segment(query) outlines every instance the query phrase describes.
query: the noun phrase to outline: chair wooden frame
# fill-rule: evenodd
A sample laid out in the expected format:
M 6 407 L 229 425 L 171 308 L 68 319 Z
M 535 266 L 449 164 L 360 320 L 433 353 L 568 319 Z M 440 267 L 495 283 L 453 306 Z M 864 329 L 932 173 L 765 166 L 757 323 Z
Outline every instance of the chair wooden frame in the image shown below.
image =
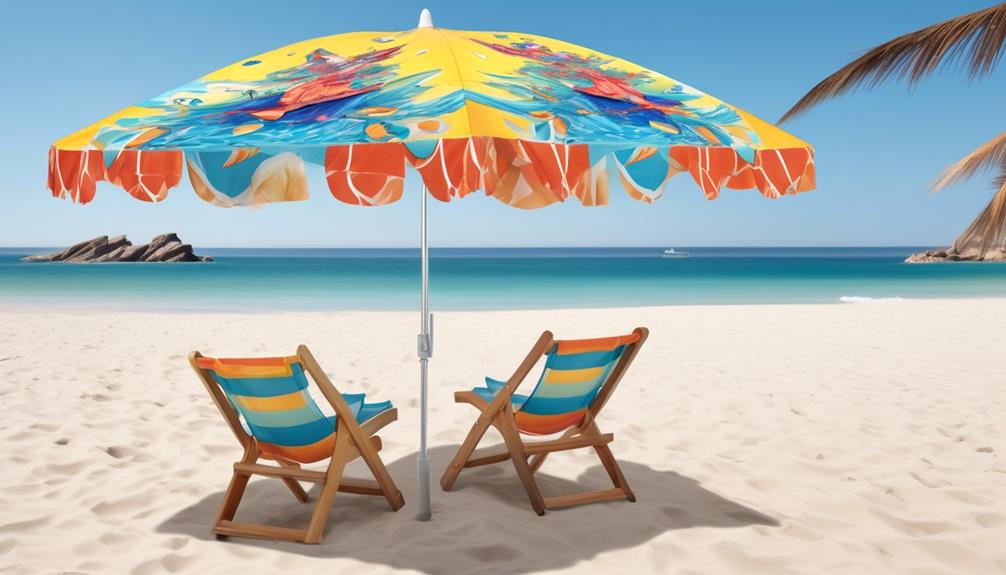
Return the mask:
M 233 475 L 211 531 L 218 537 L 235 536 L 312 543 L 320 542 L 337 492 L 384 496 L 394 512 L 404 506 L 404 499 L 378 455 L 383 443 L 376 432 L 397 419 L 397 408 L 385 410 L 362 424 L 358 423 L 348 404 L 305 345 L 299 345 L 296 354 L 305 370 L 315 382 L 336 413 L 336 437 L 333 452 L 325 471 L 302 469 L 299 463 L 278 456 L 261 454 L 255 438 L 246 432 L 240 422 L 239 415 L 222 390 L 206 370 L 199 367 L 197 361 L 202 355 L 197 351 L 189 353 L 189 361 L 244 450 L 243 458 L 233 465 Z M 297 529 L 233 521 L 237 509 L 252 474 L 281 479 L 299 502 L 304 503 L 310 498 L 299 482 L 321 483 L 321 490 L 307 529 Z M 343 476 L 345 465 L 358 457 L 362 457 L 376 480 L 356 479 Z M 257 463 L 260 458 L 274 459 L 279 467 Z
M 441 488 L 449 492 L 463 469 L 511 460 L 526 491 L 533 509 L 540 517 L 546 510 L 594 502 L 626 499 L 635 502 L 635 497 L 608 445 L 614 438 L 612 433 L 602 434 L 596 423 L 596 417 L 606 403 L 648 336 L 648 328 L 640 327 L 634 330 L 640 337 L 625 350 L 589 406 L 582 422 L 568 429 L 557 439 L 533 442 L 522 441 L 515 421 L 512 395 L 543 356 L 549 352 L 555 340 L 551 331 L 544 331 L 517 369 L 490 403 L 472 391 L 455 392 L 456 403 L 469 403 L 481 412 L 479 416 L 441 478 Z M 550 452 L 593 447 L 615 488 L 554 497 L 543 497 L 534 477 Z M 505 450 L 472 458 L 474 451 L 490 426 L 495 427 L 504 438 Z

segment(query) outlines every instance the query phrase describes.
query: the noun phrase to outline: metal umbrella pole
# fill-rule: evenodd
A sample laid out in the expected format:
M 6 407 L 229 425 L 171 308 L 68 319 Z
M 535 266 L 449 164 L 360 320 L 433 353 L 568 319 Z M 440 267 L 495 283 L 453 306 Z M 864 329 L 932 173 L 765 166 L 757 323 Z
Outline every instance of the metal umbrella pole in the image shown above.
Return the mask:
M 417 459 L 418 489 L 418 511 L 415 519 L 422 521 L 429 521 L 432 515 L 430 501 L 429 463 L 427 449 L 427 406 L 428 384 L 428 363 L 432 355 L 432 315 L 429 311 L 428 300 L 429 291 L 428 272 L 429 261 L 427 231 L 427 191 L 424 184 L 421 195 L 421 227 L 420 231 L 421 265 L 421 329 L 418 339 L 417 352 L 420 363 L 420 447 Z M 425 8 L 421 11 L 418 28 L 433 28 L 432 17 L 429 10 Z
M 432 355 L 433 334 L 432 336 L 433 320 L 428 303 L 429 290 L 428 271 L 429 260 L 427 230 L 427 191 L 424 185 L 421 194 L 421 225 L 420 229 L 421 269 L 421 329 L 418 339 L 417 352 L 420 363 L 420 446 L 417 461 L 418 485 L 418 509 L 416 519 L 426 521 L 431 519 L 430 492 L 430 473 L 427 449 L 427 407 L 428 385 L 428 363 Z

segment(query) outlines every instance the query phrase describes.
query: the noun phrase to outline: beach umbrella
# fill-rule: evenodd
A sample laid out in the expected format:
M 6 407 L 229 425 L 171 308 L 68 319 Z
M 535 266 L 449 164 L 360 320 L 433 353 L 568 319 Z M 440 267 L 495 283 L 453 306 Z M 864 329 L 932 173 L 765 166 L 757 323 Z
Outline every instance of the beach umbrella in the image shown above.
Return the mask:
M 140 201 L 160 202 L 186 173 L 197 196 L 220 207 L 250 206 L 308 198 L 306 163 L 323 166 L 329 192 L 341 202 L 361 206 L 381 206 L 402 198 L 406 166 L 416 169 L 426 189 L 418 203 L 421 222 L 421 313 L 418 352 L 420 367 L 419 519 L 430 518 L 426 437 L 427 371 L 433 348 L 432 319 L 428 305 L 427 195 L 446 203 L 479 190 L 510 206 L 529 210 L 572 199 L 587 207 L 607 204 L 612 181 L 633 199 L 650 204 L 659 197 L 670 176 L 687 171 L 710 200 L 724 188 L 751 188 L 772 199 L 814 188 L 813 150 L 809 144 L 742 110 L 666 76 L 631 63 L 566 42 L 524 33 L 445 30 L 434 27 L 429 12 L 423 9 L 417 29 L 395 32 L 355 32 L 308 40 L 248 58 L 134 106 L 128 107 L 56 142 L 49 151 L 48 186 L 54 196 L 85 204 L 93 199 L 98 181 L 109 181 Z

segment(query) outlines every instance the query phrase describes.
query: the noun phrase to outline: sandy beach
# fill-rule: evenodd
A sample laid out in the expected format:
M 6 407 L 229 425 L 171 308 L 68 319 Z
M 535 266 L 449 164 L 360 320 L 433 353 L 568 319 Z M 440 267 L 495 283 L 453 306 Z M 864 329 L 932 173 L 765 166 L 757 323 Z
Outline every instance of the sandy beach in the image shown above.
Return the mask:
M 410 312 L 357 312 L 249 314 L 169 314 L 92 310 L 0 307 L 0 443 L 5 462 L 0 468 L 0 573 L 262 573 L 269 572 L 510 574 L 552 572 L 718 573 L 1006 573 L 1006 391 L 999 361 L 1006 346 L 1006 300 L 940 300 L 847 305 L 717 306 L 438 314 L 430 406 L 433 473 L 438 476 L 475 417 L 474 409 L 452 403 L 452 391 L 475 387 L 484 375 L 507 378 L 543 328 L 561 337 L 597 337 L 648 325 L 652 336 L 601 417 L 600 426 L 616 435 L 613 446 L 639 501 L 597 504 L 534 516 L 510 464 L 465 471 L 451 494 L 434 490 L 434 522 L 414 522 L 418 314 Z M 381 499 L 339 494 L 321 546 L 235 539 L 216 541 L 208 533 L 239 448 L 185 360 L 190 349 L 223 356 L 288 354 L 300 343 L 307 343 L 339 387 L 397 403 L 401 419 L 383 432 L 385 459 L 408 504 L 396 514 Z M 276 480 L 254 479 L 237 517 L 287 526 L 305 525 L 309 512 Z M 541 472 L 546 495 L 567 492 L 577 483 L 607 488 L 600 462 L 588 451 L 552 455 Z

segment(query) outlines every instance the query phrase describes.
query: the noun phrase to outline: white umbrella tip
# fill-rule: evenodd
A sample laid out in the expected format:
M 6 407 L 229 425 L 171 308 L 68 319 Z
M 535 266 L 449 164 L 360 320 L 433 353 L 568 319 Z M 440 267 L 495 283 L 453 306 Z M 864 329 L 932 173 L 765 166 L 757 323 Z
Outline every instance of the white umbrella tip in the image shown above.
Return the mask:
M 418 28 L 433 28 L 433 22 L 431 13 L 429 9 L 423 8 L 420 14 Z

